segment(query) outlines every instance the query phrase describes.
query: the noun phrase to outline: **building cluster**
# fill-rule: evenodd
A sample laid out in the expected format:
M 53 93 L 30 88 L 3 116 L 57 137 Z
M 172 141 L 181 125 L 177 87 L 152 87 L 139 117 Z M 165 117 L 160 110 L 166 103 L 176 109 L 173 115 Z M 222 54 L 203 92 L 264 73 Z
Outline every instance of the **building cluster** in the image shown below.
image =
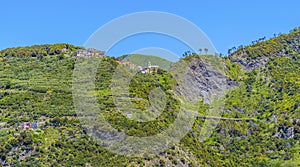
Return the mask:
M 151 65 L 151 62 L 148 63 L 148 67 L 138 66 L 130 62 L 128 62 L 124 60 L 118 60 L 117 62 L 120 64 L 124 65 L 124 66 L 129 68 L 130 69 L 137 70 L 142 73 L 145 74 L 157 73 L 159 71 L 160 67 L 157 65 Z
M 105 56 L 105 52 L 104 51 L 100 51 L 95 49 L 90 48 L 90 49 L 85 50 L 81 49 L 83 50 L 77 50 L 76 53 L 76 57 L 103 57 Z
M 148 67 L 138 67 L 141 69 L 139 69 L 141 73 L 149 74 L 153 73 L 157 73 L 158 72 L 160 67 L 157 65 L 151 65 L 151 62 L 149 62 L 148 65 Z
M 35 123 L 26 122 L 22 122 L 20 125 L 20 128 L 23 130 L 36 130 L 38 127 L 39 126 Z
M 33 122 L 22 122 L 19 127 L 21 128 L 19 129 L 26 130 L 36 130 L 40 127 L 46 124 L 45 119 L 46 121 L 46 117 L 42 116 L 41 116 L 38 121 L 37 123 Z

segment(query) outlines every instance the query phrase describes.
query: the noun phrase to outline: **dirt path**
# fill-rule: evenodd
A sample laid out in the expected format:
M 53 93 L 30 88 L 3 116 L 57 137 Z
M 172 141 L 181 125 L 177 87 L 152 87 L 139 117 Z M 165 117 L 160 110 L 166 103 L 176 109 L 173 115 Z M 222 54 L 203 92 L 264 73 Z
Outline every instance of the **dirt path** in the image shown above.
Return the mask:
M 250 118 L 226 118 L 220 117 L 206 116 L 201 116 L 197 115 L 194 117 L 199 118 L 207 119 L 218 120 L 233 121 L 256 121 L 256 119 Z

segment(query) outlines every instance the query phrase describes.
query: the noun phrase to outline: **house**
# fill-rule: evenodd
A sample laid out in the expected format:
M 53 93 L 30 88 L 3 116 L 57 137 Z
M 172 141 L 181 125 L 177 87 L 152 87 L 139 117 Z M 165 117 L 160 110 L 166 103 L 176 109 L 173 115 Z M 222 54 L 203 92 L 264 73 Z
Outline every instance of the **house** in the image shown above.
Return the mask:
M 22 122 L 20 125 L 21 129 L 26 130 L 34 130 L 38 129 L 38 125 L 35 123 L 26 122 Z
M 127 114 L 126 117 L 128 118 L 132 118 L 133 114 Z
M 130 62 L 123 60 L 117 60 L 118 63 L 124 65 L 124 66 L 129 68 L 130 69 L 138 70 L 140 72 L 144 74 L 157 73 L 159 71 L 160 67 L 156 65 L 151 65 L 151 62 L 149 62 L 148 67 L 146 67 L 138 66 Z
M 85 54 L 86 53 L 82 50 L 77 50 L 76 52 L 76 56 L 79 57 L 83 57 Z
M 68 49 L 66 48 L 64 48 L 60 51 L 63 53 L 67 53 L 68 51 Z
M 41 127 L 47 124 L 46 123 L 45 121 L 41 121 L 37 123 L 38 128 L 39 127 Z
M 153 73 L 157 73 L 158 72 L 160 67 L 157 65 L 152 65 L 150 61 L 148 64 L 147 74 L 148 73 L 149 74 Z
M 8 123 L 4 122 L 0 122 L 0 127 L 2 127 L 6 125 Z
M 104 57 L 106 53 L 105 51 L 99 51 L 99 53 L 98 57 Z
M 44 126 L 46 124 L 46 120 L 49 119 L 45 116 L 42 116 L 38 118 L 37 126 L 40 127 Z
M 32 123 L 26 122 L 22 122 L 20 126 L 22 129 L 28 129 L 32 130 L 33 128 L 31 124 Z
M 46 121 L 47 119 L 47 117 L 46 116 L 42 116 L 38 118 L 38 121 Z
M 157 73 L 159 69 L 159 66 L 154 65 L 156 66 L 153 65 L 151 66 L 149 66 L 148 69 L 149 69 L 149 73 Z
M 38 126 L 36 123 L 31 123 L 32 128 L 35 130 L 39 127 Z
M 149 73 L 149 72 L 148 68 L 142 68 L 140 69 L 139 69 L 141 73 L 145 74 Z
M 104 57 L 106 52 L 104 51 L 99 51 L 95 49 L 91 48 L 90 48 L 86 50 L 82 49 L 83 50 L 77 50 L 76 53 L 76 57 Z
M 7 123 L 5 122 L 0 122 L 0 130 L 3 129 L 4 129 L 4 128 Z

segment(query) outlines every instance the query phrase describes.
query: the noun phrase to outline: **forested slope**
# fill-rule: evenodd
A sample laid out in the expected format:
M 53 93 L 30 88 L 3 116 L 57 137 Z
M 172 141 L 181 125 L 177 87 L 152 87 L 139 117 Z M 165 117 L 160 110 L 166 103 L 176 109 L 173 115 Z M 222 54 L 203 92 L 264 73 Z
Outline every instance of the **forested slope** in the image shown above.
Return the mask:
M 145 158 L 121 156 L 101 147 L 88 135 L 75 111 L 72 95 L 72 82 L 73 72 L 77 58 L 72 58 L 77 50 L 83 48 L 65 44 L 36 46 L 20 48 L 13 48 L 0 51 L 0 160 L 3 166 L 129 166 L 296 166 L 300 164 L 300 107 L 300 81 L 299 30 L 295 29 L 291 33 L 238 50 L 228 57 L 220 57 L 216 58 L 223 64 L 224 73 L 218 73 L 211 68 L 209 64 L 204 63 L 207 58 L 202 55 L 193 55 L 180 60 L 188 63 L 188 81 L 191 92 L 185 91 L 181 96 L 199 95 L 199 109 L 197 118 L 190 132 L 175 146 L 157 155 Z M 115 59 L 109 57 L 95 58 L 99 63 L 96 79 L 96 98 L 104 116 L 113 127 L 131 136 L 143 137 L 160 133 L 171 125 L 176 118 L 180 104 L 180 100 L 172 94 L 174 87 L 178 84 L 171 74 L 164 70 L 160 73 L 147 74 L 137 73 L 131 81 L 129 89 L 134 106 L 143 110 L 149 106 L 148 96 L 154 88 L 160 87 L 166 94 L 167 104 L 160 117 L 150 122 L 136 122 L 119 113 L 115 106 L 110 87 L 113 75 L 119 64 Z M 219 119 L 209 117 L 207 112 L 210 106 L 204 102 L 203 90 L 197 93 L 197 89 L 211 91 L 213 87 L 209 83 L 216 78 L 221 78 L 225 80 L 226 88 L 230 88 L 226 95 L 222 116 L 212 135 L 208 140 L 203 141 L 197 140 L 205 119 Z M 34 122 L 39 124 L 38 130 L 27 130 L 20 127 L 21 122 Z M 247 69 L 249 63 L 257 62 L 258 59 L 264 59 L 264 63 Z

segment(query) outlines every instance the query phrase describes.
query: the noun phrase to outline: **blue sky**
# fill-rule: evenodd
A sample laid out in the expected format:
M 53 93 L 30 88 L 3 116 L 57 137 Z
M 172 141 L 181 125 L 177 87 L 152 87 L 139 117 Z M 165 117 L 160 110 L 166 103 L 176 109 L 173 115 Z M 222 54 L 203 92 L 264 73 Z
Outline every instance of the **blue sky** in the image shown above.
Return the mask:
M 53 0 L 49 1 L 33 0 L 28 1 L 12 0 L 0 1 L 1 7 L 1 14 L 0 49 L 11 47 L 50 43 L 69 43 L 77 45 L 83 45 L 90 35 L 103 25 L 113 19 L 126 14 L 145 11 L 160 11 L 173 13 L 189 20 L 203 30 L 213 43 L 219 52 L 226 53 L 228 48 L 244 44 L 248 44 L 252 41 L 264 36 L 272 37 L 274 33 L 285 33 L 294 28 L 300 26 L 300 0 L 287 0 L 283 1 L 269 0 L 254 0 L 250 1 L 232 0 L 223 1 L 211 0 L 174 0 L 170 1 L 158 0 L 141 1 L 135 0 L 128 1 L 112 0 L 108 1 L 92 0 L 74 0 L 70 1 L 66 0 Z M 139 38 L 125 41 L 114 49 L 110 54 L 117 55 L 124 54 L 145 47 L 152 43 L 142 42 L 143 38 Z M 154 46 L 148 47 L 162 47 L 175 48 L 178 46 L 173 42 L 168 43 L 163 40 L 157 40 Z M 176 48 L 173 52 L 180 53 L 180 49 Z M 148 40 L 152 41 L 150 37 Z

